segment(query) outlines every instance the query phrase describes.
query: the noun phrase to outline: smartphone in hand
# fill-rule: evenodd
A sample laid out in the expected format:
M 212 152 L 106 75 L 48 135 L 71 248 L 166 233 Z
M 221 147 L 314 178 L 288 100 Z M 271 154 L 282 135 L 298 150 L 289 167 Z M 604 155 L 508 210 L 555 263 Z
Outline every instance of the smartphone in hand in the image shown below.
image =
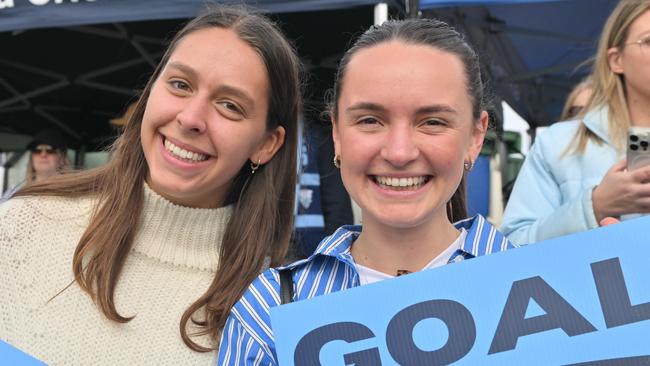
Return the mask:
M 627 151 L 626 155 L 627 161 L 627 170 L 633 170 L 650 164 L 650 128 L 642 127 L 631 127 L 628 129 L 627 146 Z

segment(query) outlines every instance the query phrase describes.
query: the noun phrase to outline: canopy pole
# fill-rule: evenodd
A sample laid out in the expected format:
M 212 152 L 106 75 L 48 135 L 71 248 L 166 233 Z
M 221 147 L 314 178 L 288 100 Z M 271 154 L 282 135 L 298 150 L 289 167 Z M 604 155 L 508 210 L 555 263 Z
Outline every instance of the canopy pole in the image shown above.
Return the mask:
M 406 1 L 406 5 L 407 17 L 410 18 L 419 18 L 421 14 L 420 13 L 419 9 L 420 5 L 420 1 L 418 0 L 404 0 Z
M 387 3 L 379 3 L 375 5 L 374 10 L 374 25 L 379 25 L 388 20 L 388 7 Z

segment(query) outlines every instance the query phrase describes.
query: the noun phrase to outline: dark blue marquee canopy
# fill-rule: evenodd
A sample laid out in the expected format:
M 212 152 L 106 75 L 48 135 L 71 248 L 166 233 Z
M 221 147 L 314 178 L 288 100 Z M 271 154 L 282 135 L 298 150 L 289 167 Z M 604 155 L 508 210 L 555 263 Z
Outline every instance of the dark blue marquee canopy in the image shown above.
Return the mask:
M 211 1 L 199 0 L 0 0 L 0 31 L 11 31 L 38 28 L 68 26 L 149 20 L 189 18 L 194 16 Z M 378 3 L 379 0 L 258 0 L 254 1 L 231 1 L 225 3 L 238 4 L 244 3 L 268 12 L 277 13 L 339 9 Z
M 558 118 L 566 95 L 574 85 L 589 73 L 589 59 L 595 54 L 595 48 L 606 19 L 618 1 L 614 0 L 464 0 L 449 1 L 420 0 L 420 7 L 424 16 L 442 18 L 458 27 L 481 50 L 482 58 L 498 94 L 534 126 L 551 124 Z
M 179 19 L 193 17 L 211 0 L 0 0 L 0 133 L 31 134 L 43 126 L 58 127 L 77 145 L 94 140 L 96 144 L 111 131 L 106 122 L 122 109 L 137 93 L 160 55 L 166 40 L 178 27 Z M 457 27 L 480 50 L 483 62 L 499 97 L 503 98 L 533 126 L 551 124 L 557 117 L 564 99 L 570 88 L 586 74 L 589 68 L 577 68 L 594 53 L 596 42 L 605 20 L 617 0 L 465 0 L 447 1 L 419 0 L 422 16 L 442 18 Z M 312 72 L 324 69 L 320 88 L 326 88 L 337 61 L 350 38 L 372 22 L 372 5 L 386 1 L 393 9 L 409 7 L 406 0 L 241 0 L 235 3 L 244 3 L 274 14 L 291 14 L 280 20 L 289 36 L 294 38 L 307 66 Z M 16 149 L 19 144 L 9 148 L 7 139 L 0 138 L 0 150 Z
M 296 45 L 306 68 L 311 72 L 310 87 L 317 90 L 312 99 L 320 100 L 319 92 L 330 86 L 333 70 L 351 36 L 373 23 L 373 6 L 378 0 L 113 0 L 0 0 L 0 151 L 23 150 L 27 138 L 43 128 L 56 128 L 62 132 L 72 147 L 93 150 L 101 147 L 116 133 L 107 121 L 117 117 L 138 94 L 161 56 L 167 42 L 186 20 L 196 15 L 209 4 L 220 3 L 251 6 L 272 15 Z

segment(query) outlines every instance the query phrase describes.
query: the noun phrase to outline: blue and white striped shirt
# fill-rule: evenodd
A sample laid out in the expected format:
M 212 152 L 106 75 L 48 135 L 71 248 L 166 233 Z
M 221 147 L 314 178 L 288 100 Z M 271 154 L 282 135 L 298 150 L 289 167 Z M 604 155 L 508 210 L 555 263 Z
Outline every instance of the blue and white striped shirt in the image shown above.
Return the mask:
M 218 365 L 277 365 L 274 338 L 270 320 L 270 308 L 280 304 L 280 281 L 277 269 L 269 269 L 263 273 L 252 283 L 239 301 L 234 306 L 224 328 L 220 345 Z M 294 285 L 294 302 L 359 286 L 359 277 L 350 252 L 351 245 L 361 232 L 361 226 L 345 226 L 340 228 L 332 235 L 322 240 L 315 252 L 309 257 L 286 266 L 292 269 Z M 502 251 L 516 247 L 481 216 L 477 216 L 455 223 L 457 229 L 464 228 L 468 231 L 465 241 L 451 257 L 449 263 Z

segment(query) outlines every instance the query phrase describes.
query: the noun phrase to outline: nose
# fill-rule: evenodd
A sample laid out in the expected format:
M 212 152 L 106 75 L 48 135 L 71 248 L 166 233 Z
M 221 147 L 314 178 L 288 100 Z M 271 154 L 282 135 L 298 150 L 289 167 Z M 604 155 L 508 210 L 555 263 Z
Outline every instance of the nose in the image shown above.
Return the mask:
M 410 124 L 398 125 L 395 124 L 390 126 L 385 143 L 381 150 L 381 157 L 394 166 L 399 167 L 405 166 L 419 157 L 420 151 L 414 139 L 414 135 Z
M 183 131 L 197 133 L 201 133 L 205 131 L 207 126 L 207 117 L 209 112 L 208 108 L 210 103 L 203 100 L 198 95 L 187 99 L 177 115 L 177 122 Z

